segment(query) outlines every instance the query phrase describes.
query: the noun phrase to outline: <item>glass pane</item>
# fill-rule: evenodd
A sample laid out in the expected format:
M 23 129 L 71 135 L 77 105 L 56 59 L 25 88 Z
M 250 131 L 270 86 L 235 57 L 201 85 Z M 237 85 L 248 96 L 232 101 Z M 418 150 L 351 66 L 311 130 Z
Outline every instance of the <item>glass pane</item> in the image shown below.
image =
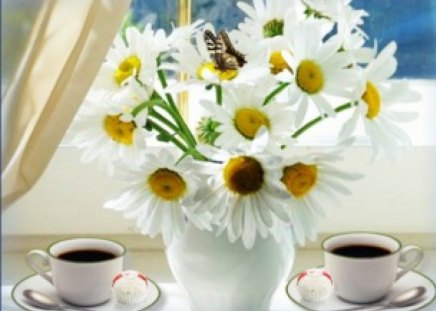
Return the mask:
M 172 30 L 171 25 L 177 25 L 178 0 L 133 0 L 131 4 L 131 22 L 139 27 L 151 22 L 155 29 L 162 28 L 168 33 Z
M 237 7 L 237 2 L 245 2 L 251 4 L 253 1 L 246 0 L 242 1 L 236 0 L 193 0 L 192 3 L 193 13 L 192 20 L 202 19 L 213 24 L 216 30 L 231 30 L 237 28 L 238 24 L 243 21 L 245 16 L 243 12 Z
M 396 41 L 398 45 L 397 55 L 398 61 L 398 69 L 395 75 L 398 78 L 404 77 L 413 78 L 436 78 L 436 0 L 354 0 L 352 3 L 353 7 L 365 9 L 370 15 L 365 21 L 364 29 L 372 40 L 377 39 L 379 46 L 383 47 L 392 40 Z

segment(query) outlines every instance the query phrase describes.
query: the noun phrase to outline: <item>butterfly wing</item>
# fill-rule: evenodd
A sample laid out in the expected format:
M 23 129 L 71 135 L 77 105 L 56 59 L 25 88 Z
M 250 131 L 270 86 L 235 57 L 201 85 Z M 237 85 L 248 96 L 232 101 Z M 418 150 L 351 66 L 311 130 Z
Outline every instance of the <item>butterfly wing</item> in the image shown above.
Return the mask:
M 228 36 L 226 32 L 222 30 L 216 37 L 213 32 L 209 30 L 204 30 L 204 40 L 206 44 L 208 51 L 210 55 L 213 59 L 217 68 L 221 70 L 236 69 L 246 63 L 244 55 L 234 49 Z
M 219 38 L 222 42 L 225 48 L 225 53 L 227 53 L 235 57 L 237 62 L 238 66 L 241 67 L 246 63 L 245 55 L 235 49 L 228 35 L 225 31 L 221 31 L 218 36 L 217 39 Z
M 225 47 L 221 39 L 219 39 L 219 35 L 217 38 L 210 30 L 205 30 L 204 33 L 204 40 L 206 44 L 209 53 L 212 57 L 218 53 L 224 53 L 224 49 Z

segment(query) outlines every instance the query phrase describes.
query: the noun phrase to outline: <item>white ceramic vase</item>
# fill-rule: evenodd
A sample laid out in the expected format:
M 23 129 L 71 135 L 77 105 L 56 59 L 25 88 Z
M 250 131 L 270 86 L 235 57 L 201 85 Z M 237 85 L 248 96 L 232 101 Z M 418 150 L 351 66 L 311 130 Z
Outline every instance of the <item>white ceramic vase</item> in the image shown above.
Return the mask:
M 166 251 L 169 264 L 173 274 L 178 283 L 183 286 L 189 296 L 192 311 L 267 311 L 273 294 L 277 288 L 288 275 L 294 261 L 294 246 L 290 243 L 278 244 L 272 236 L 265 239 L 258 236 L 252 249 L 246 250 L 241 241 L 230 243 L 225 232 L 218 237 L 212 232 L 202 231 L 189 224 L 186 232 L 182 237 L 175 240 Z

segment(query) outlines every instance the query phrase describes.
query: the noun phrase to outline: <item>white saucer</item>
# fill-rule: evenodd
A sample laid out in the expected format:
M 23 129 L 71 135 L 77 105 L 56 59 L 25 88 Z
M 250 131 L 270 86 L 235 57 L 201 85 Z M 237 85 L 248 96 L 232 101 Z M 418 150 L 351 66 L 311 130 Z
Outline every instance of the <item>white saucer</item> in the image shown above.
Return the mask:
M 421 302 L 412 306 L 399 308 L 391 308 L 390 311 L 409 311 L 421 309 L 434 301 L 436 294 L 436 286 L 433 281 L 426 276 L 416 271 L 412 271 L 396 282 L 391 292 L 384 300 L 380 302 L 381 304 L 397 294 L 405 290 L 415 286 L 424 286 L 427 290 Z M 317 303 L 311 303 L 303 300 L 301 297 L 297 288 L 297 278 L 299 274 L 298 274 L 289 281 L 286 287 L 286 292 L 289 298 L 296 304 L 304 309 L 313 311 L 338 310 L 354 307 L 359 305 L 348 303 L 338 298 L 334 293 L 325 301 Z
M 18 306 L 25 310 L 34 311 L 41 311 L 41 309 L 33 307 L 26 302 L 22 294 L 24 290 L 29 289 L 37 290 L 48 295 L 60 303 L 67 306 L 75 307 L 61 300 L 61 299 L 57 294 L 53 286 L 44 279 L 38 275 L 32 275 L 22 280 L 15 285 L 11 293 L 12 299 Z M 137 311 L 146 310 L 157 302 L 160 297 L 160 290 L 156 283 L 149 279 L 148 288 L 148 293 L 146 296 L 144 301 L 140 303 L 132 305 L 124 305 L 117 302 L 114 296 L 107 302 L 101 305 L 88 308 L 98 311 Z

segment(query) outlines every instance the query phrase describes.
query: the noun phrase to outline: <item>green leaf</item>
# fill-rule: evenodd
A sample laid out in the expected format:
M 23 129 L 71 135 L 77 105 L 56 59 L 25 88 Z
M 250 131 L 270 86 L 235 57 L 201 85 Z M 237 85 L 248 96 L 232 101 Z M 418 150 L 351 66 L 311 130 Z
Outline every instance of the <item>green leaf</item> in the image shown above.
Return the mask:
M 159 133 L 161 134 L 158 134 L 156 138 L 158 141 L 165 142 L 170 142 L 171 140 L 171 136 L 167 135 L 163 133 Z
M 146 130 L 151 131 L 153 130 L 152 125 L 151 123 L 147 121 L 144 127 Z

